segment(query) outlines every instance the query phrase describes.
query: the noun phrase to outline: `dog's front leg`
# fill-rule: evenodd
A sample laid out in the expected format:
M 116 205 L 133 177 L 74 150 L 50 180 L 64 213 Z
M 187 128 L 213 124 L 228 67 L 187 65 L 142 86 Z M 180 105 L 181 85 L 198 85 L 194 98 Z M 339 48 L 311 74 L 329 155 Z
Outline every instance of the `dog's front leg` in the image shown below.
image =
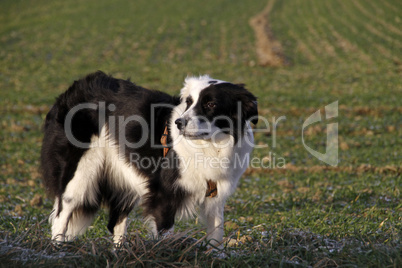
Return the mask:
M 166 235 L 173 231 L 173 227 L 174 225 L 177 208 L 172 200 L 172 196 L 164 196 L 164 194 L 156 191 L 150 194 L 149 194 L 145 204 L 145 214 L 148 221 L 149 221 L 151 230 L 155 238 Z
M 150 219 L 151 223 L 151 228 L 154 236 L 166 235 L 173 231 L 176 213 L 182 208 L 186 201 L 187 195 L 185 190 L 175 184 L 175 183 L 179 176 L 177 170 L 168 168 L 160 170 L 160 173 L 156 173 L 150 180 L 148 186 L 149 192 L 145 198 L 145 212 L 146 218 Z M 172 161 L 175 161 L 173 153 L 170 153 L 164 160 L 168 166 L 172 166 Z
M 175 217 L 175 213 L 174 212 L 170 206 L 165 204 L 166 205 L 154 207 L 152 209 L 148 208 L 146 212 L 147 216 L 146 217 L 149 222 L 152 233 L 155 238 L 160 237 L 162 237 L 168 235 L 173 232 L 174 226 Z
M 204 207 L 204 211 L 203 211 L 207 226 L 207 239 L 211 245 L 221 248 L 223 247 L 222 243 L 224 231 L 224 204 L 220 204 L 220 202 L 216 202 L 216 200 L 207 199 Z

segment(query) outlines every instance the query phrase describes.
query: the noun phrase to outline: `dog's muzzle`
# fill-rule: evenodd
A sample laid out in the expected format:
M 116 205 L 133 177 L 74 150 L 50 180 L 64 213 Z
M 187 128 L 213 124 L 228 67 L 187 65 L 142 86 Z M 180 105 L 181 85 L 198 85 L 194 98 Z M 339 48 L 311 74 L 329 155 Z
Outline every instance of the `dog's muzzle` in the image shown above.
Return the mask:
M 188 122 L 189 121 L 184 118 L 177 118 L 179 119 L 175 120 L 175 123 L 178 129 L 181 131 L 185 128 Z

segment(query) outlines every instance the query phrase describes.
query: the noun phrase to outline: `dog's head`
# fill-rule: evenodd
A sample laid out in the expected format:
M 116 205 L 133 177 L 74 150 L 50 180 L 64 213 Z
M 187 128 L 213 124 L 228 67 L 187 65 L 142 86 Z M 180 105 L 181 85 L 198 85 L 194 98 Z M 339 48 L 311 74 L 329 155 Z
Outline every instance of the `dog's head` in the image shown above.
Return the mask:
M 256 124 L 258 120 L 258 115 L 257 100 L 255 96 L 245 89 L 243 85 L 235 84 L 219 80 L 213 79 L 208 76 L 202 76 L 197 78 L 193 77 L 187 78 L 185 81 L 184 87 L 181 92 L 181 105 L 185 110 L 175 121 L 176 126 L 184 137 L 190 139 L 210 139 L 217 138 L 221 134 L 226 134 L 233 135 L 236 139 L 243 133 L 246 126 L 249 122 Z

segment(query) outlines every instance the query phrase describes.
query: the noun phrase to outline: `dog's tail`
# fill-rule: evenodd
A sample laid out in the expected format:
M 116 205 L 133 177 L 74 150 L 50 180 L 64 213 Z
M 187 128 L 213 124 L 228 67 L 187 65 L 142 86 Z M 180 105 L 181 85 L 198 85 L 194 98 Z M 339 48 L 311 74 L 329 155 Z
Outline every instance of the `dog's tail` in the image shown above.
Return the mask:
M 83 143 L 88 143 L 93 135 L 98 135 L 100 127 L 99 124 L 99 110 L 101 104 L 106 105 L 105 100 L 107 99 L 112 100 L 114 93 L 118 92 L 120 87 L 119 80 L 107 75 L 100 71 L 88 75 L 84 78 L 74 82 L 69 88 L 69 89 L 58 97 L 55 104 L 47 115 L 44 127 L 45 135 L 50 125 L 56 123 L 66 131 L 70 131 L 64 127 L 69 126 L 75 139 Z

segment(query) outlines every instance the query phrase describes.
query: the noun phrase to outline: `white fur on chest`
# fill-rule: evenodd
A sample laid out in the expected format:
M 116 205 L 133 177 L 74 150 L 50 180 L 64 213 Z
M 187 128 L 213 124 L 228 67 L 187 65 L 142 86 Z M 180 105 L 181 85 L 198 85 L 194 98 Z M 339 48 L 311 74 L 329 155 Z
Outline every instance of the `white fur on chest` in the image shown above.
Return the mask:
M 179 158 L 181 178 L 176 183 L 196 197 L 196 203 L 200 204 L 204 202 L 208 179 L 209 180 L 216 182 L 218 190 L 218 198 L 224 200 L 233 193 L 241 176 L 248 166 L 248 160 L 253 147 L 253 134 L 249 125 L 246 126 L 245 136 L 240 139 L 237 144 L 234 144 L 234 137 L 227 134 L 223 134 L 223 138 L 218 141 L 187 139 L 181 135 L 173 123 L 177 119 L 173 116 L 170 126 L 173 143 L 173 147 Z

